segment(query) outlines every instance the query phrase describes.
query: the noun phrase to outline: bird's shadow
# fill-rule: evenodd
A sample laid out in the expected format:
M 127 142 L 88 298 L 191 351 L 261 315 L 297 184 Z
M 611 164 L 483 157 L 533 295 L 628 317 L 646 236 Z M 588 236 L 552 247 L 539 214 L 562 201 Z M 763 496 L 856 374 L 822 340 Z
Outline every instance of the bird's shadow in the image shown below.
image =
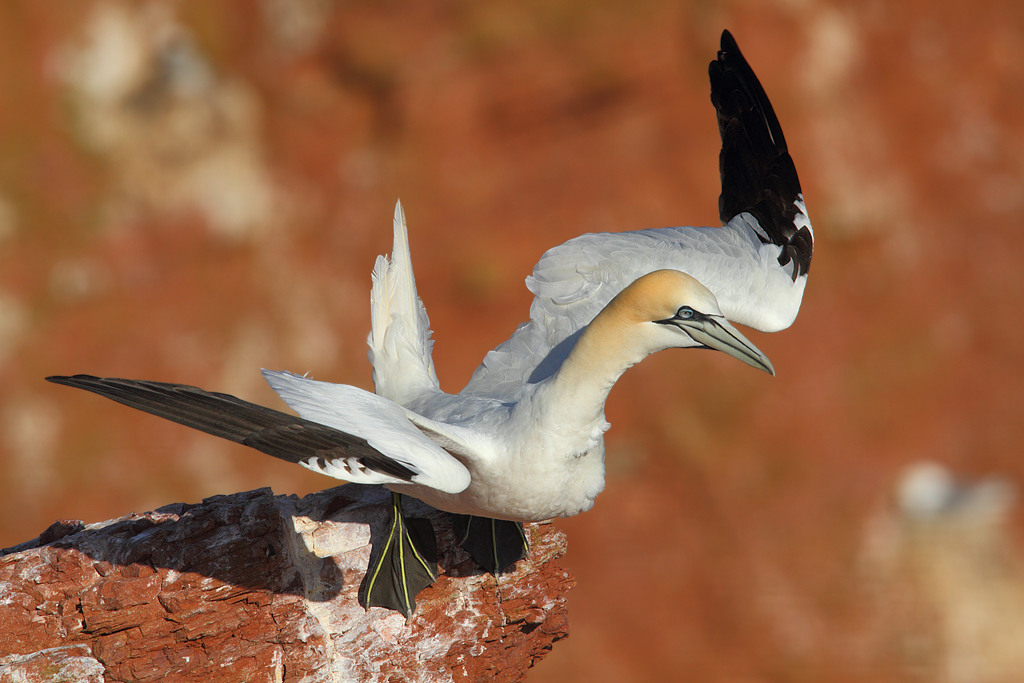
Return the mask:
M 332 600 L 348 589 L 354 593 L 366 567 L 370 546 L 381 543 L 387 531 L 392 495 L 381 487 L 350 484 L 300 497 L 274 495 L 269 488 L 209 498 L 198 504 L 174 503 L 144 514 L 133 514 L 110 522 L 86 525 L 79 521 L 57 521 L 37 538 L 0 551 L 0 561 L 10 555 L 40 548 L 73 549 L 92 560 L 92 568 L 103 577 L 117 568 L 144 566 L 212 579 L 249 591 L 264 591 L 301 596 L 318 602 Z M 450 516 L 415 500 L 406 510 L 431 520 L 438 538 L 438 564 L 447 576 L 468 576 L 483 572 L 457 544 Z

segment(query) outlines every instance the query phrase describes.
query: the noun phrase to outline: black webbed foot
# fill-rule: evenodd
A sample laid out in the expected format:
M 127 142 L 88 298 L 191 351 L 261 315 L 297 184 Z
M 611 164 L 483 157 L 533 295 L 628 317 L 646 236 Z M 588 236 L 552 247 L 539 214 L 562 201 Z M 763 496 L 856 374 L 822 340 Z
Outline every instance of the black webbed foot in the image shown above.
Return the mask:
M 420 591 L 433 583 L 438 576 L 436 540 L 431 522 L 425 518 L 408 518 L 403 514 L 400 494 L 392 493 L 393 504 L 390 524 L 382 542 L 372 549 L 368 570 L 359 591 L 359 602 L 366 608 L 377 606 L 393 609 L 410 618 L 416 607 L 415 597 Z
M 454 515 L 456 529 L 462 546 L 476 562 L 493 575 L 498 575 L 510 570 L 517 560 L 527 558 L 529 551 L 529 544 L 522 523 L 467 515 Z

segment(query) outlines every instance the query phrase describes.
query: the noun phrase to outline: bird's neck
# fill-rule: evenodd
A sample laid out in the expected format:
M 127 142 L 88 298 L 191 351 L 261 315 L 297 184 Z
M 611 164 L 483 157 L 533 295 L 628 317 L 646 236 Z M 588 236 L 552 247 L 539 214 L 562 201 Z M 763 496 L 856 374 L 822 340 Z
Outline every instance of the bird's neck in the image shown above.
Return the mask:
M 644 358 L 651 351 L 639 343 L 632 331 L 633 326 L 612 308 L 606 308 L 586 328 L 559 369 L 545 384 L 541 393 L 553 419 L 565 421 L 567 427 L 574 425 L 582 426 L 597 421 L 603 422 L 605 402 L 612 387 L 626 370 Z

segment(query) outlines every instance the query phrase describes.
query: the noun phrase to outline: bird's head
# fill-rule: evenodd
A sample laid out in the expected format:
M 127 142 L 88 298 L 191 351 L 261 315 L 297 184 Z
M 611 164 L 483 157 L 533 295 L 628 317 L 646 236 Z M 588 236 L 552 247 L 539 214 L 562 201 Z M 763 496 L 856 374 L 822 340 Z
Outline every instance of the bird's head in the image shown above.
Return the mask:
M 725 318 L 713 293 L 693 277 L 677 270 L 658 270 L 640 277 L 618 295 L 609 306 L 627 327 L 639 332 L 649 353 L 669 348 L 708 348 L 721 351 L 769 374 L 775 375 L 771 362 Z

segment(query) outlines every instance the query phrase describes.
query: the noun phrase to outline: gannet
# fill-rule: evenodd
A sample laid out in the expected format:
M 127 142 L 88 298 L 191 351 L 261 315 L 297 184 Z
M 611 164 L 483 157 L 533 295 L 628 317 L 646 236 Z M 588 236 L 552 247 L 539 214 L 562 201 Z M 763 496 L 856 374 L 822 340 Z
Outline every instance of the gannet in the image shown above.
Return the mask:
M 529 321 L 486 357 L 460 394 L 442 392 L 434 369 L 428 315 L 416 289 L 404 212 L 400 203 L 395 208 L 392 258 L 379 256 L 372 273 L 370 355 L 376 393 L 284 372 L 262 370 L 267 382 L 299 417 L 186 385 L 79 375 L 47 377 L 49 381 L 85 389 L 133 407 L 239 443 L 345 481 L 385 486 L 393 492 L 392 524 L 384 542 L 374 551 L 360 594 L 364 605 L 389 607 L 411 616 L 416 593 L 437 577 L 435 540 L 428 521 L 404 517 L 400 496 L 407 495 L 459 516 L 463 545 L 484 568 L 498 575 L 529 551 L 521 523 L 574 515 L 590 509 L 604 486 L 605 399 L 625 370 L 654 352 L 670 348 L 711 348 L 774 375 L 773 365 L 732 323 L 770 332 L 791 325 L 800 306 L 812 255 L 813 235 L 796 172 L 770 101 L 727 30 L 709 73 L 722 143 L 720 158 L 722 227 L 682 227 L 583 235 L 545 252 L 526 282 L 534 296 Z

